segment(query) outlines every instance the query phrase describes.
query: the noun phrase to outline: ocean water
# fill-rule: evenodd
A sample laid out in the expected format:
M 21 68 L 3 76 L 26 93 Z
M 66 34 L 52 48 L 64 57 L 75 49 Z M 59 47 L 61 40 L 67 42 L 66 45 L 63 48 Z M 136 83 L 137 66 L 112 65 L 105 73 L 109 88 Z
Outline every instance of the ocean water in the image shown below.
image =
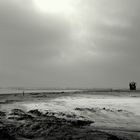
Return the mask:
M 11 87 L 13 88 L 9 87 L 1 87 L 0 90 L 0 94 L 9 94 L 18 93 L 16 94 L 20 93 L 18 94 L 23 93 L 24 90 L 24 93 L 40 93 L 44 92 L 49 93 L 56 92 L 60 93 L 58 92 L 71 92 L 82 91 L 79 89 L 54 89 L 40 88 L 25 88 L 15 87 L 17 88 L 13 87 L 15 88 Z

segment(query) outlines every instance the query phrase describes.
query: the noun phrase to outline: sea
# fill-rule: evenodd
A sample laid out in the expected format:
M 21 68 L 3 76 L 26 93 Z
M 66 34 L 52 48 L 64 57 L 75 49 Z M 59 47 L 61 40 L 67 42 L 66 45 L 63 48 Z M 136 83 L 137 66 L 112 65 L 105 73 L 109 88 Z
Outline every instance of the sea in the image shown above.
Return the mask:
M 70 92 L 83 91 L 80 89 L 72 89 L 68 88 L 64 89 L 56 88 L 34 88 L 20 87 L 0 87 L 0 94 L 14 94 L 12 93 L 16 94 L 20 93 L 19 94 L 24 92 L 25 93 L 43 93 L 41 92 L 46 93 L 53 93 L 56 92 L 54 93 L 66 92 Z
M 40 88 L 20 87 L 0 87 L 0 94 L 16 94 L 20 93 L 19 94 L 24 92 L 25 93 L 56 93 L 67 92 L 65 93 L 70 92 L 77 92 L 81 91 L 92 92 L 119 92 L 117 93 L 122 92 L 133 92 L 129 90 L 130 89 L 125 88 L 121 89 L 116 88 L 110 89 L 112 88 L 80 88 L 82 89 L 78 88 L 44 88 L 40 87 L 42 88 L 38 87 Z M 140 93 L 140 89 L 135 90 L 137 91 L 132 91 L 135 92 L 136 92 Z

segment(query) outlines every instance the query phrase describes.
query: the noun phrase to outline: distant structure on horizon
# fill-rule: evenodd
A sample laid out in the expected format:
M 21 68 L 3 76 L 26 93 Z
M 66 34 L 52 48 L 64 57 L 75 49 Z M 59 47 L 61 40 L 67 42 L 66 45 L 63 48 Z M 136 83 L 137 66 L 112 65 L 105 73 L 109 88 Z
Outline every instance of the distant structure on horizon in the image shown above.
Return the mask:
M 136 90 L 136 83 L 134 82 L 130 82 L 132 83 L 129 83 L 130 90 Z

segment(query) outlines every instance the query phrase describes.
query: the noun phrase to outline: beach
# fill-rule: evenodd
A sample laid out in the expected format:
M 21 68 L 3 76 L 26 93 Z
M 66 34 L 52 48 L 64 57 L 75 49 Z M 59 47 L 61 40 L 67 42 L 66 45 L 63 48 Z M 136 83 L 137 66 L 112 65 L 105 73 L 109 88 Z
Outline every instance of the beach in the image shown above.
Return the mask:
M 25 93 L 23 97 L 23 93 L 9 94 L 0 94 L 0 127 L 1 139 L 7 140 L 11 139 L 20 140 L 28 140 L 32 139 L 34 140 L 57 139 L 79 139 L 84 140 L 88 139 L 95 140 L 134 140 L 140 140 L 140 112 L 139 108 L 140 104 L 140 92 L 116 91 L 90 91 L 82 90 L 84 91 L 79 91 L 45 92 L 41 92 Z

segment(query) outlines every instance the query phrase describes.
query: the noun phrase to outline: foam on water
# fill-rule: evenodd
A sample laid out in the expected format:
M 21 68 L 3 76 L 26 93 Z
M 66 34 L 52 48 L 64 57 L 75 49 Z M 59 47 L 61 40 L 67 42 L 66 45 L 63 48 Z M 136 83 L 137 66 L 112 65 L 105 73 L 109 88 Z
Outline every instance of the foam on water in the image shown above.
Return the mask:
M 30 110 L 31 109 L 35 109 L 37 108 L 43 110 L 61 111 L 73 111 L 76 107 L 83 108 L 96 108 L 94 107 L 103 108 L 110 108 L 118 110 L 120 109 L 128 111 L 133 113 L 136 115 L 140 115 L 140 108 L 139 110 L 140 104 L 140 98 L 124 98 L 120 97 L 114 98 L 107 98 L 107 97 L 103 99 L 99 96 L 95 96 L 91 95 L 90 97 L 85 95 L 86 96 L 79 97 L 75 96 L 75 97 L 68 96 L 70 97 L 62 97 L 54 99 L 44 102 L 35 102 L 24 104 L 22 105 L 24 106 Z

